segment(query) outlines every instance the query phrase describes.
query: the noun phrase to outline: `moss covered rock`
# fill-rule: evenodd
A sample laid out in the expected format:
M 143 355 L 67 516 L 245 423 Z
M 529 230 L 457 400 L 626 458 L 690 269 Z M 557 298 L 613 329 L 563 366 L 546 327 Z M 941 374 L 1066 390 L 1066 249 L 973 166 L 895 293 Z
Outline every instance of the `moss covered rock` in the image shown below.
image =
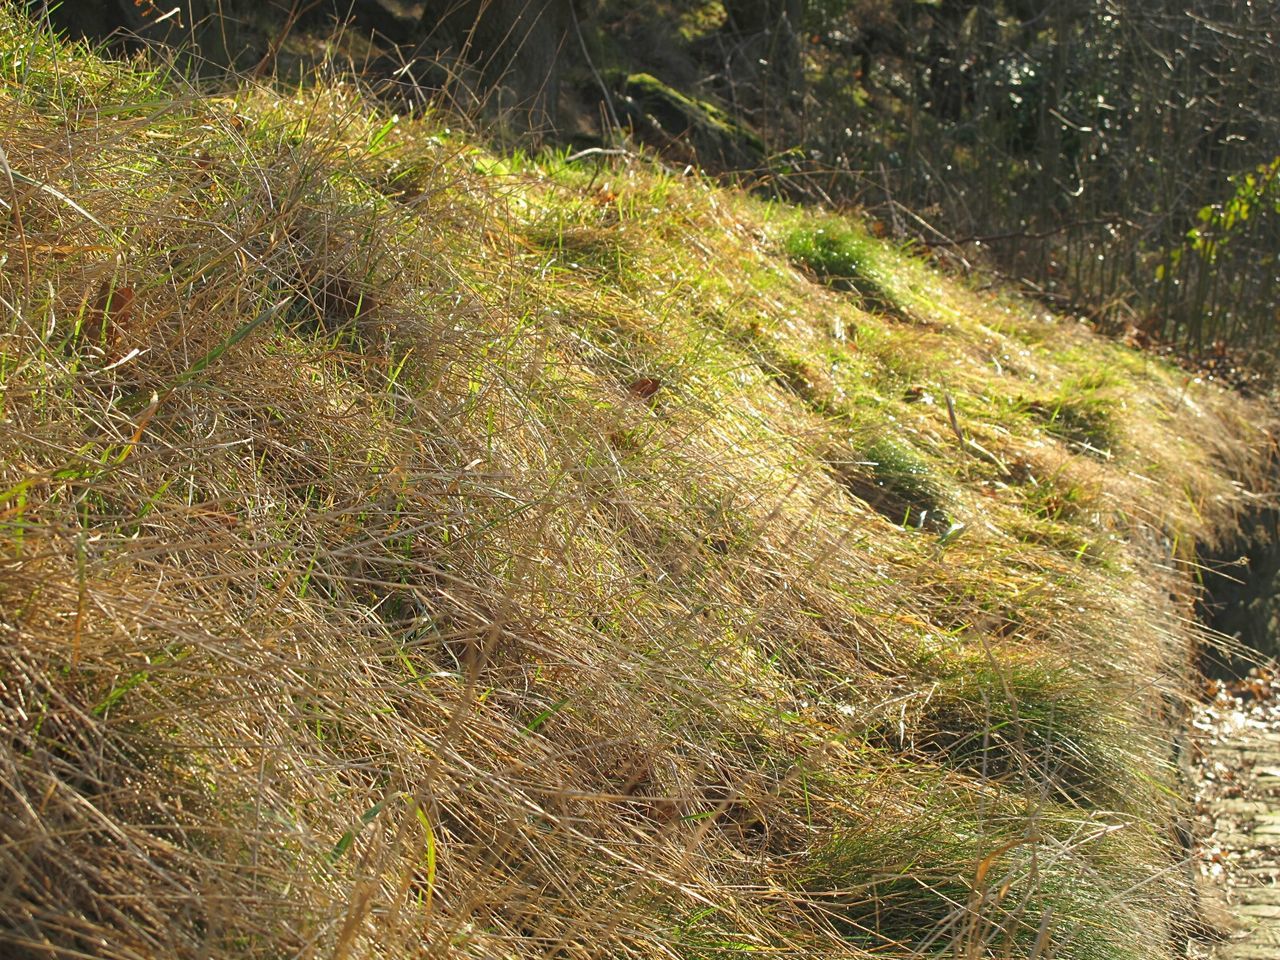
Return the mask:
M 649 74 L 639 73 L 626 76 L 620 84 L 619 118 L 629 124 L 638 139 L 668 154 L 678 154 L 682 158 L 718 169 L 754 169 L 763 162 L 765 151 L 764 143 L 758 135 L 713 104 L 687 96 Z

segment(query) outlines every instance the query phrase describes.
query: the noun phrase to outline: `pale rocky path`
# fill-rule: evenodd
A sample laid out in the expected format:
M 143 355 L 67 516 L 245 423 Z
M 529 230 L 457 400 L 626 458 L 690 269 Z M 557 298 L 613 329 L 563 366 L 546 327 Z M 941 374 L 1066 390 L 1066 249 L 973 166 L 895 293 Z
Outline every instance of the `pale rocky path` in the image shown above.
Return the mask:
M 1195 765 L 1201 833 L 1198 865 L 1202 922 L 1219 935 L 1215 943 L 1205 943 L 1193 954 L 1211 960 L 1280 960 L 1280 681 L 1267 678 L 1233 685 L 1232 693 L 1222 690 L 1196 717 L 1198 757 Z

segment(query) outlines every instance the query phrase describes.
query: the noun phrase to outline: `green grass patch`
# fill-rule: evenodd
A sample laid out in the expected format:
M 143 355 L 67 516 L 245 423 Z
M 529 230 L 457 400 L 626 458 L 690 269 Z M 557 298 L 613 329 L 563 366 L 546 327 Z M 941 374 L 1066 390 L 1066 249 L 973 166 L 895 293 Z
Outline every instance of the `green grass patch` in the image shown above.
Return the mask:
M 785 250 L 791 260 L 822 281 L 838 289 L 857 294 L 868 309 L 890 315 L 896 319 L 910 321 L 912 316 L 898 295 L 894 285 L 887 280 L 886 272 L 893 267 L 882 263 L 881 243 L 844 225 L 830 222 L 819 226 L 808 225 L 795 228 L 785 238 Z
M 1119 402 L 1115 392 L 1116 381 L 1115 376 L 1103 368 L 1071 377 L 1049 398 L 1028 404 L 1028 411 L 1040 420 L 1048 432 L 1094 456 L 1106 457 L 1111 454 L 1120 437 L 1116 417 Z
M 982 777 L 998 780 L 1014 776 L 1029 789 L 1044 788 L 1068 801 L 1104 805 L 1125 802 L 1126 777 L 1095 708 L 1097 697 L 1107 695 L 1097 689 L 1096 679 L 1076 676 L 1068 668 L 981 653 L 936 663 L 916 681 L 929 695 L 921 710 L 919 746 L 942 754 L 948 763 Z
M 838 478 L 851 494 L 866 503 L 887 519 L 903 527 L 945 531 L 955 522 L 948 505 L 949 498 L 936 470 L 905 440 L 886 435 L 874 439 L 856 448 L 845 458 L 833 458 L 830 463 Z
M 913 956 L 949 956 L 959 948 L 964 956 L 1001 957 L 1041 954 L 1083 960 L 1139 960 L 1151 946 L 1152 936 L 1113 929 L 1118 907 L 1112 900 L 1122 888 L 1123 878 L 1114 874 L 1104 880 L 1099 873 L 1117 852 L 1106 845 L 1105 831 L 1092 831 L 1086 843 L 1070 817 L 1050 807 L 1039 812 L 1030 830 L 1024 817 L 1009 810 L 978 815 L 978 798 L 938 784 L 931 794 L 919 794 L 907 808 L 885 807 L 878 818 L 836 832 L 818 849 L 798 880 L 812 902 L 854 945 L 875 952 L 911 951 Z M 1080 876 L 1092 876 L 1092 885 L 1080 884 Z

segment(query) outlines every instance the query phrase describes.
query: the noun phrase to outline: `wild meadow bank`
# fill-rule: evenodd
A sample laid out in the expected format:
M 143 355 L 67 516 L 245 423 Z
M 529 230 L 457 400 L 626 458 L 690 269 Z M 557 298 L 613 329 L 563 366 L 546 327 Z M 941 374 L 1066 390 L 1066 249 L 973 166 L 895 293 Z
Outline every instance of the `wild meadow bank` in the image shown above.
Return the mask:
M 0 940 L 8 957 L 450 957 L 507 958 L 950 957 L 1160 958 L 1178 955 L 1191 911 L 1174 740 L 1193 669 L 1194 549 L 1222 534 L 1271 463 L 1263 408 L 1019 299 L 944 275 L 858 221 L 761 201 L 634 157 L 494 156 L 439 116 L 396 118 L 378 110 L 353 81 L 323 76 L 295 91 L 247 84 L 200 96 L 174 75 L 59 43 L 6 10 L 0 12 L 2 244 L 0 347 Z

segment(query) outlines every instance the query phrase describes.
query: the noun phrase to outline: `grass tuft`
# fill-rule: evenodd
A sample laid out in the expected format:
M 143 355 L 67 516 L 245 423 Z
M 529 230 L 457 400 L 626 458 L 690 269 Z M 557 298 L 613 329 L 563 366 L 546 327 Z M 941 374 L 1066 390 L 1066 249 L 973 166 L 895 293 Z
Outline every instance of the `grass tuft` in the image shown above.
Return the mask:
M 880 263 L 880 245 L 867 236 L 845 224 L 828 222 L 820 226 L 806 225 L 794 228 L 786 237 L 786 250 L 792 261 L 808 270 L 814 276 L 837 289 L 857 294 L 868 308 L 902 320 L 911 321 L 909 311 L 897 296 L 893 282 L 888 282 Z

